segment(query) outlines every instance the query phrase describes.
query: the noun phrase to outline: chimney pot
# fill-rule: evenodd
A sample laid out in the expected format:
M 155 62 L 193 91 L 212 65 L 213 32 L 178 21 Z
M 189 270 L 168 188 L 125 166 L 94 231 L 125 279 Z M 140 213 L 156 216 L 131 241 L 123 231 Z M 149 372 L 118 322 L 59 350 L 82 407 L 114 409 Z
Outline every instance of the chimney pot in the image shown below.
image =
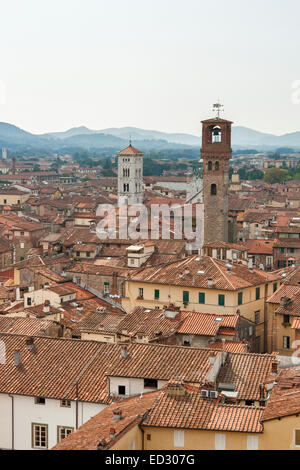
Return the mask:
M 122 418 L 122 410 L 118 408 L 114 410 L 113 411 L 113 418 L 115 422 L 120 421 Z
M 26 337 L 25 345 L 26 349 L 31 350 L 34 348 L 34 338 L 32 337 L 28 337 L 27 339 Z
M 116 436 L 116 430 L 114 428 L 110 428 L 110 433 L 109 435 L 111 440 L 114 440 Z
M 121 347 L 121 354 L 122 358 L 126 359 L 127 357 L 128 359 L 129 354 L 128 349 L 126 345 L 125 345 Z

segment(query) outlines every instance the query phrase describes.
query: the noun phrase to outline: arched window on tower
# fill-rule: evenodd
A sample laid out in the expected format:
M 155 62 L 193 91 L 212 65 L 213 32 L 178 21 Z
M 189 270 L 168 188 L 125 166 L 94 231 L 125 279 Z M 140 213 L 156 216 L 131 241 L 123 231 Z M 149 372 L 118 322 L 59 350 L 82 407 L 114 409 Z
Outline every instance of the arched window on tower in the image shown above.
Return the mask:
M 211 193 L 212 197 L 213 195 L 217 195 L 217 188 L 216 184 L 212 184 L 211 187 Z
M 212 161 L 209 161 L 208 164 L 208 171 L 212 171 L 213 166 Z
M 214 128 L 213 126 L 212 137 L 212 143 L 220 143 L 221 141 L 222 136 L 221 135 L 221 128 L 219 126 L 215 126 Z
M 215 170 L 218 171 L 219 171 L 219 163 L 220 162 L 216 161 L 215 166 Z

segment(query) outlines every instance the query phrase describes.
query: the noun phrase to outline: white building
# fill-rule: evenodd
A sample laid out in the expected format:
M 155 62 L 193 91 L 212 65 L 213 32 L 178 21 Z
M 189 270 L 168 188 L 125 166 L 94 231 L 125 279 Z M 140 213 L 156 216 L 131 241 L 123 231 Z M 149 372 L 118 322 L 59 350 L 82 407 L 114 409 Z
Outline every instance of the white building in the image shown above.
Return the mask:
M 139 204 L 143 204 L 143 153 L 135 148 L 130 144 L 128 147 L 117 154 L 118 158 L 118 203 L 119 207 L 125 204 L 130 205 Z

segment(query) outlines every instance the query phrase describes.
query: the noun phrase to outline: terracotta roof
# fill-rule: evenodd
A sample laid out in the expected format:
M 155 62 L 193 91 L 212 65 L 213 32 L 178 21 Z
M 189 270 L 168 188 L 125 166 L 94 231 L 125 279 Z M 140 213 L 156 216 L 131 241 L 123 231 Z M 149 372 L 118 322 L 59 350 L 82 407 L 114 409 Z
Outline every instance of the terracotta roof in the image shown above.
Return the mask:
M 233 291 L 274 281 L 279 280 L 280 276 L 262 271 L 257 269 L 250 270 L 248 267 L 241 264 L 235 263 L 229 268 L 226 262 L 206 256 L 191 256 L 179 261 L 174 262 L 164 266 L 148 267 L 144 268 L 132 273 L 130 277 L 130 281 L 135 281 L 162 284 L 170 284 L 178 286 L 216 289 Z M 213 280 L 213 286 L 209 288 L 208 283 L 209 278 Z M 184 274 L 185 270 L 189 270 L 189 274 Z M 183 278 L 178 277 L 183 272 Z
M 143 426 L 158 427 L 163 427 L 179 429 L 191 429 L 221 431 L 236 432 L 259 433 L 263 430 L 260 420 L 263 413 L 263 408 L 221 404 L 218 399 L 204 399 L 201 397 L 200 390 L 194 390 L 186 386 L 184 396 L 173 395 L 168 392 L 168 386 L 163 390 L 159 395 L 145 419 L 143 421 Z
M 300 317 L 295 317 L 297 318 L 294 318 L 292 325 L 292 327 L 290 328 L 295 329 L 299 330 L 300 328 Z
M 266 421 L 292 415 L 299 414 L 300 412 L 300 370 L 291 368 L 291 369 L 282 370 L 276 380 L 277 383 L 272 390 L 271 395 L 267 403 L 263 416 L 262 421 Z
M 243 353 L 248 352 L 247 343 L 242 341 L 237 341 L 225 340 L 224 345 L 224 350 L 228 352 Z M 209 349 L 223 350 L 223 344 L 222 340 L 217 340 L 217 341 L 209 345 Z
M 109 448 L 113 445 L 127 432 L 135 425 L 141 423 L 144 415 L 152 406 L 155 399 L 160 392 L 147 393 L 142 396 L 128 398 L 120 403 L 112 404 L 99 413 L 70 435 L 55 446 L 52 450 L 97 450 L 99 443 L 102 442 L 105 448 Z M 114 421 L 114 411 L 122 412 L 122 419 L 118 421 Z M 110 430 L 112 427 L 115 431 L 115 437 L 112 441 L 110 437 Z
M 142 152 L 135 148 L 130 144 L 128 147 L 121 151 L 116 155 L 121 156 L 126 156 L 137 155 L 142 156 L 143 154 Z
M 245 244 L 245 246 L 248 250 L 249 255 L 250 254 L 256 254 L 273 255 L 273 247 L 274 241 L 256 240 L 248 240 Z
M 0 332 L 3 333 L 17 334 L 33 336 L 40 335 L 43 330 L 47 330 L 52 324 L 53 326 L 53 321 L 49 320 L 32 318 L 20 317 L 14 317 L 0 316 Z
M 262 383 L 267 383 L 270 379 L 274 381 L 274 375 L 272 379 L 271 371 L 274 360 L 274 356 L 265 354 L 237 353 L 228 353 L 225 365 L 221 369 L 217 380 L 218 384 L 223 383 L 235 385 L 235 391 L 238 391 L 238 400 L 259 400 L 259 385 Z
M 239 315 L 222 315 L 210 314 L 194 312 L 182 312 L 180 317 L 184 320 L 177 329 L 178 333 L 184 334 L 188 334 L 210 336 L 215 336 L 219 333 L 222 328 L 228 328 L 233 329 L 233 335 L 235 334 L 235 330 L 237 323 L 239 319 Z

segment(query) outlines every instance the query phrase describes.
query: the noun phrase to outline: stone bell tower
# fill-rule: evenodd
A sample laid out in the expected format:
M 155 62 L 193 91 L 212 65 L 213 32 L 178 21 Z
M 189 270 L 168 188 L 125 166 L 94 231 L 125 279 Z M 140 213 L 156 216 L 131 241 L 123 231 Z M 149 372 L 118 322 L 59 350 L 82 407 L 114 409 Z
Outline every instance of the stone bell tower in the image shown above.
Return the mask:
M 124 204 L 130 205 L 141 204 L 143 203 L 143 153 L 132 146 L 130 141 L 130 145 L 125 149 L 121 151 L 117 154 L 118 160 L 118 205 L 119 207 Z
M 203 162 L 203 189 L 204 211 L 204 243 L 219 241 L 228 241 L 228 201 L 229 179 L 229 161 L 232 157 L 231 140 L 231 128 L 232 122 L 219 117 L 221 105 L 219 103 L 213 106 L 217 111 L 217 117 L 202 121 L 202 144 L 201 155 Z

